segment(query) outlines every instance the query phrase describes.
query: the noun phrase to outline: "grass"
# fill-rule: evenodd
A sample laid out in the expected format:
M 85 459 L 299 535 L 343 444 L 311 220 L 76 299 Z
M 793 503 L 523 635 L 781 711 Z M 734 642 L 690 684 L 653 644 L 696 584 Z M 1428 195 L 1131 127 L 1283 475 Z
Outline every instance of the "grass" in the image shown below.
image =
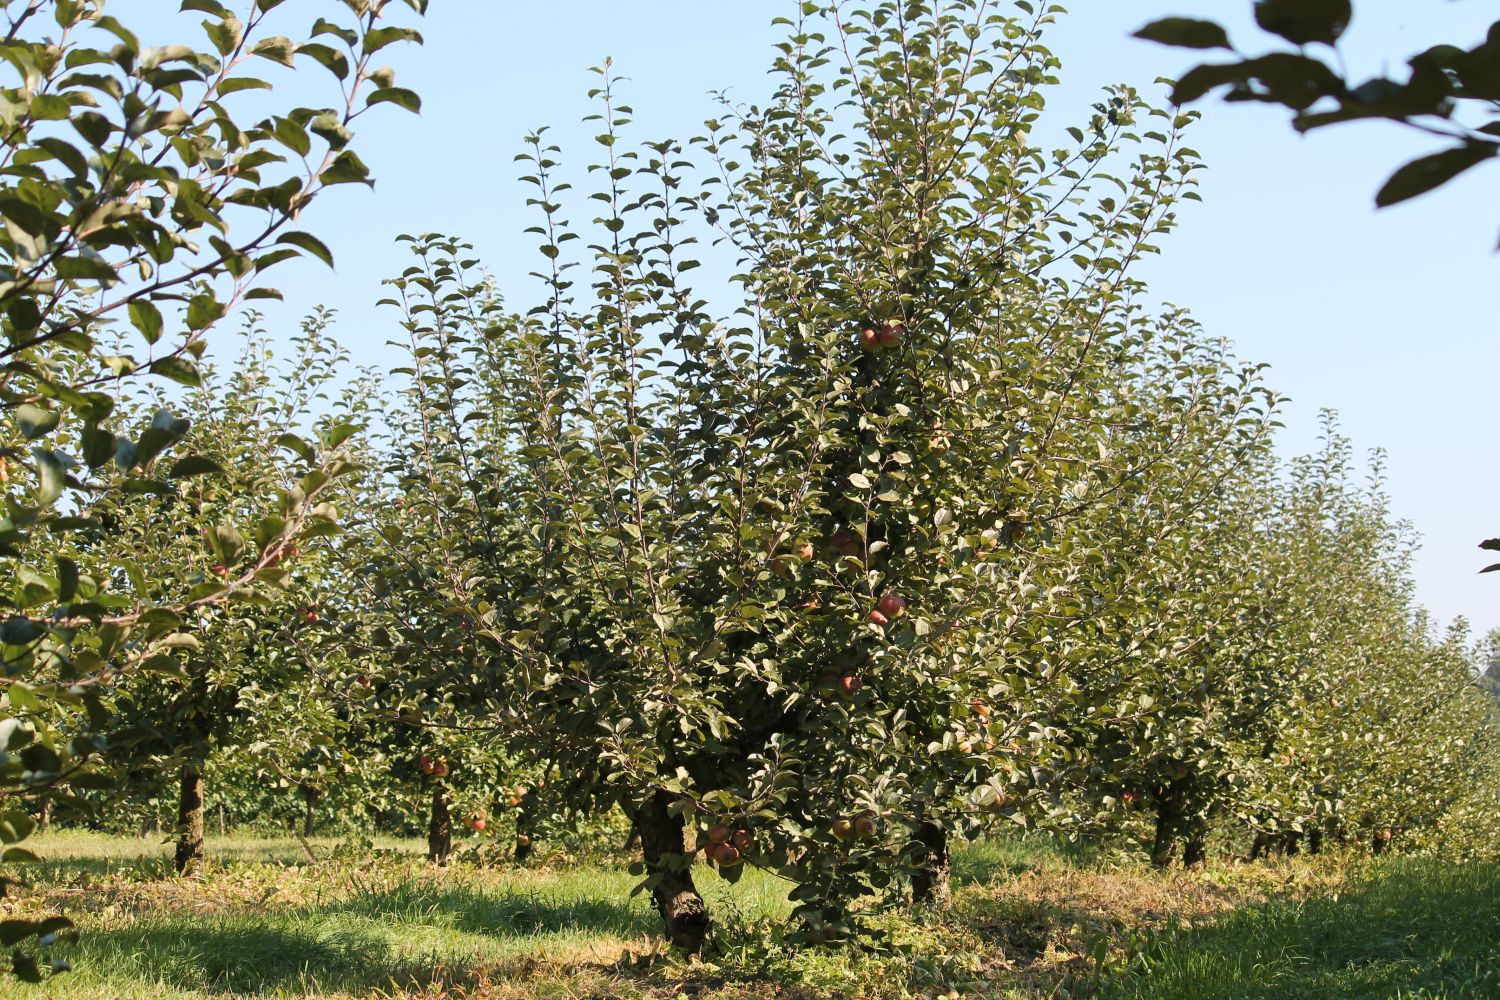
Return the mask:
M 1293 1000 L 1312 997 L 1425 999 L 1500 997 L 1500 868 L 1494 865 L 1450 865 L 1431 861 L 1395 860 L 1370 865 L 1339 893 L 1245 909 L 1206 925 L 1154 936 L 1143 943 L 1128 974 L 1113 988 L 1113 997 L 1158 1000 Z
M 65 953 L 76 969 L 35 988 L 6 983 L 0 993 L 21 1000 L 384 998 L 487 1000 L 536 997 L 721 1000 L 972 996 L 1029 1000 L 1052 997 L 1272 1000 L 1311 997 L 1500 997 L 1500 868 L 1395 859 L 1349 865 L 1303 859 L 1256 866 L 1226 864 L 1195 873 L 1156 874 L 1133 862 L 1062 849 L 1044 840 L 1004 840 L 968 846 L 954 855 L 955 906 L 944 918 L 891 912 L 876 918 L 887 938 L 881 951 L 799 951 L 783 945 L 778 930 L 787 912 L 785 883 L 753 870 L 732 887 L 711 874 L 699 879 L 719 925 L 705 960 L 689 962 L 662 952 L 658 921 L 619 859 L 517 868 L 429 867 L 415 842 L 380 840 L 374 852 L 343 849 L 330 840 L 210 839 L 211 864 L 193 879 L 171 875 L 167 846 L 155 841 L 53 833 L 33 845 L 49 860 L 26 873 L 32 887 L 18 901 L 19 913 L 64 912 L 78 922 L 83 937 Z

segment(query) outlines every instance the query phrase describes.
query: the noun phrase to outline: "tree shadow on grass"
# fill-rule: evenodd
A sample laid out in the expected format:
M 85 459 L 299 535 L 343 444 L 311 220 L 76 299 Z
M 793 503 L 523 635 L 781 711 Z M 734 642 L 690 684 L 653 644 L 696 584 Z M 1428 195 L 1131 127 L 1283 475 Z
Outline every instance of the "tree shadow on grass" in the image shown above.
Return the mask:
M 255 921 L 239 916 L 227 918 L 153 920 L 122 930 L 87 934 L 77 963 L 81 969 L 95 969 L 115 983 L 125 980 L 176 990 L 242 996 L 336 992 L 362 994 L 370 991 L 432 984 L 463 985 L 473 979 L 468 963 L 447 964 L 432 956 L 415 957 L 393 954 L 385 939 L 347 927 L 319 927 L 315 922 Z
M 1105 996 L 1134 1000 L 1301 1000 L 1315 996 L 1371 1000 L 1398 997 L 1415 999 L 1500 998 L 1500 867 L 1398 859 L 1375 867 L 1342 894 L 1300 901 L 1284 901 L 1243 909 L 1206 924 L 1157 936 L 1141 948 L 1133 968 L 1106 990 Z
M 125 980 L 177 990 L 248 997 L 422 989 L 435 984 L 450 988 L 471 988 L 484 970 L 479 967 L 487 951 L 502 960 L 528 954 L 554 963 L 568 947 L 643 936 L 659 929 L 649 910 L 640 901 L 585 898 L 518 891 L 487 893 L 459 887 L 404 886 L 323 905 L 257 913 L 240 912 L 200 917 L 180 912 L 146 917 L 127 929 L 88 932 L 74 961 L 82 969 L 96 968 L 113 982 Z M 487 938 L 491 946 L 477 947 L 472 939 L 446 937 L 457 933 Z
M 499 938 L 524 938 L 544 934 L 574 932 L 630 938 L 659 931 L 659 921 L 642 898 L 580 897 L 561 892 L 510 890 L 482 892 L 462 887 L 405 884 L 385 891 L 363 893 L 331 906 L 329 910 L 357 916 L 414 923 Z

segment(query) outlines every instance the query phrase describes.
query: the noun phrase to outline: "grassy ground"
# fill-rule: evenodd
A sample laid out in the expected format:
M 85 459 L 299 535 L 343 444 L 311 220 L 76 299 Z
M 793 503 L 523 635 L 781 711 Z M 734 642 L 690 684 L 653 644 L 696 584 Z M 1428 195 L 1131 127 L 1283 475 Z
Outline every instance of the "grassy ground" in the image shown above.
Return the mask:
M 711 874 L 700 880 L 720 925 L 706 961 L 686 962 L 660 952 L 657 920 L 619 861 L 495 869 L 459 864 L 438 872 L 422 862 L 415 842 L 381 841 L 374 852 L 340 850 L 336 842 L 226 838 L 209 842 L 215 862 L 194 879 L 172 877 L 166 848 L 155 841 L 67 834 L 40 838 L 34 847 L 49 860 L 27 873 L 32 888 L 11 906 L 20 912 L 62 911 L 79 922 L 83 939 L 66 950 L 76 969 L 36 988 L 5 983 L 0 993 L 23 1000 L 122 1000 L 138 998 L 431 998 L 486 1000 L 532 997 L 746 1000 L 753 997 L 1099 997 L 1108 1000 L 1500 997 L 1500 868 L 1391 859 L 1377 863 L 1281 862 L 1267 866 L 1227 864 L 1191 874 L 1159 875 L 1129 863 L 1065 853 L 1041 842 L 998 842 L 968 847 L 955 858 L 955 909 L 942 920 L 892 914 L 882 919 L 891 946 L 884 953 L 796 952 L 781 945 L 776 930 L 786 911 L 784 883 L 753 871 L 732 888 Z

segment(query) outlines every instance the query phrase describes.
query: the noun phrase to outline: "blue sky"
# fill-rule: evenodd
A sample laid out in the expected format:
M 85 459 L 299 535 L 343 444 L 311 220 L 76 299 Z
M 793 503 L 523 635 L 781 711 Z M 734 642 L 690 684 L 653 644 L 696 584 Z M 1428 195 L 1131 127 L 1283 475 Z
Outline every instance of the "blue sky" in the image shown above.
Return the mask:
M 1479 577 L 1478 540 L 1500 532 L 1500 470 L 1488 402 L 1500 361 L 1494 294 L 1500 287 L 1500 201 L 1494 198 L 1497 170 L 1478 170 L 1442 191 L 1376 214 L 1372 196 L 1393 167 L 1433 145 L 1386 125 L 1351 125 L 1300 138 L 1287 126 L 1285 111 L 1210 103 L 1191 141 L 1211 167 L 1201 177 L 1204 204 L 1188 207 L 1181 227 L 1141 272 L 1162 299 L 1191 308 L 1210 333 L 1231 338 L 1242 358 L 1270 363 L 1269 383 L 1290 396 L 1280 448 L 1290 455 L 1314 447 L 1321 407 L 1335 408 L 1358 449 L 1386 448 L 1392 504 L 1425 538 L 1416 566 L 1419 596 L 1441 620 L 1464 614 L 1481 630 L 1500 623 L 1500 577 Z M 560 0 L 556 3 L 432 0 L 424 49 L 389 50 L 401 84 L 419 90 L 426 104 L 420 119 L 392 111 L 363 120 L 360 150 L 379 180 L 375 192 L 345 188 L 317 206 L 307 224 L 327 240 L 339 263 L 335 273 L 311 264 L 284 265 L 274 275 L 288 302 L 271 315 L 283 328 L 317 303 L 339 310 L 338 336 L 362 363 L 381 360 L 392 322 L 371 304 L 381 296 L 379 281 L 406 266 L 405 252 L 391 242 L 401 232 L 441 231 L 468 238 L 505 286 L 516 287 L 534 264 L 517 154 L 527 131 L 546 124 L 580 169 L 589 156 L 591 66 L 613 56 L 642 138 L 694 135 L 714 112 L 713 89 L 750 103 L 768 94 L 774 16 L 792 11 L 792 0 Z M 1129 82 L 1150 93 L 1155 77 L 1176 75 L 1193 63 L 1193 54 L 1132 40 L 1129 33 L 1155 16 L 1206 13 L 1224 20 L 1243 49 L 1262 50 L 1272 42 L 1249 23 L 1249 0 L 1076 0 L 1048 40 L 1064 67 L 1048 105 L 1071 124 L 1109 82 Z M 1438 41 L 1477 42 L 1496 13 L 1492 4 L 1443 0 L 1364 0 L 1344 48 L 1353 76 L 1400 68 L 1406 56 Z M 199 16 L 172 14 L 169 0 L 112 0 L 110 11 L 153 43 L 184 40 Z M 291 34 L 330 0 L 291 0 L 275 12 Z

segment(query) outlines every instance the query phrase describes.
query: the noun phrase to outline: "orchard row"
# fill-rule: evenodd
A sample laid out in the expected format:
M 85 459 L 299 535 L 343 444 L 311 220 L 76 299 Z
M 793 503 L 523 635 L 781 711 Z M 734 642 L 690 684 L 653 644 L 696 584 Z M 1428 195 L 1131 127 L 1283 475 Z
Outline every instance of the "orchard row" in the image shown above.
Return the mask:
M 1321 452 L 1284 466 L 1271 453 L 1278 397 L 1183 311 L 1156 306 L 1136 269 L 1174 227 L 1200 165 L 1182 138 L 1193 116 L 1151 107 L 1130 87 L 1112 88 L 1075 128 L 1041 117 L 1058 65 L 1040 40 L 1054 14 L 961 2 L 794 5 L 766 105 L 726 108 L 695 140 L 636 143 L 608 67 L 599 70 L 596 162 L 574 173 L 540 132 L 521 158 L 536 217 L 536 282 L 503 292 L 462 241 L 406 236 L 414 257 L 383 302 L 403 363 L 387 376 L 350 368 L 323 312 L 305 322 L 289 364 L 277 366 L 255 313 L 235 363 L 201 364 L 205 333 L 253 294 L 258 273 L 293 252 L 327 255 L 315 236 L 284 229 L 328 183 L 364 179 L 345 114 L 296 110 L 240 133 L 216 99 L 196 122 L 119 103 L 167 139 L 148 150 L 114 124 L 93 145 L 128 153 L 128 177 L 90 160 L 74 181 L 29 177 L 31 210 L 65 213 L 80 190 L 98 202 L 111 281 L 62 256 L 92 228 L 49 223 L 12 257 L 36 264 L 4 299 L 19 391 L 6 455 L 33 474 L 12 476 L 3 779 L 8 793 L 69 822 L 121 815 L 175 781 L 181 867 L 202 859 L 205 782 L 222 773 L 319 798 L 348 794 L 376 815 L 424 810 L 433 860 L 447 858 L 455 825 L 514 838 L 518 853 L 621 808 L 639 837 L 639 871 L 675 944 L 697 951 L 711 921 L 694 879 L 769 867 L 790 884 L 795 936 L 819 945 L 860 938 L 862 913 L 886 898 L 942 905 L 951 839 L 1016 828 L 1094 839 L 1147 829 L 1155 864 L 1202 861 L 1216 832 L 1259 853 L 1341 843 L 1467 855 L 1499 844 L 1500 729 L 1462 626 L 1439 637 L 1411 597 L 1409 537 L 1330 420 Z M 194 84 L 222 97 L 241 52 L 289 63 L 304 54 L 375 103 L 415 104 L 368 55 L 414 32 L 385 26 L 396 5 L 350 2 L 351 25 L 321 28 L 299 45 L 210 11 L 212 53 L 165 77 L 161 50 L 99 57 L 164 105 Z M 209 240 L 219 263 L 160 277 L 189 235 L 245 209 L 269 216 L 280 250 Z M 322 173 L 261 185 L 260 169 L 306 161 L 313 138 L 329 147 Z M 162 305 L 180 305 L 185 333 L 168 354 Z M 39 130 L 27 161 L 72 160 Z M 17 811 L 0 832 L 19 840 L 31 822 Z M 173 398 L 144 372 L 194 387 Z

